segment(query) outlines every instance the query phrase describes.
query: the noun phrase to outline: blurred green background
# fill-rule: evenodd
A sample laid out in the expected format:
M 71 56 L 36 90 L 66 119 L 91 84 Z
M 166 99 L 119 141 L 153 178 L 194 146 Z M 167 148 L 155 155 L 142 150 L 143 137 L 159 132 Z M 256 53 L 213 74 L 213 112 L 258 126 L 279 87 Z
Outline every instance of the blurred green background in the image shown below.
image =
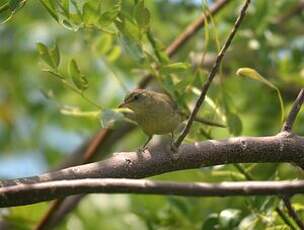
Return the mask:
M 30 0 L 22 7 L 22 1 L 10 1 L 0 0 L 1 6 L 9 3 L 9 8 L 1 11 L 0 40 L 0 175 L 2 179 L 37 175 L 56 167 L 100 129 L 103 111 L 112 112 L 122 100 L 127 90 L 133 89 L 146 73 L 156 73 L 158 84 L 175 98 L 178 104 L 192 106 L 197 95 L 193 93 L 204 81 L 214 57 L 230 31 L 244 1 L 231 1 L 215 16 L 208 19 L 208 23 L 170 60 L 163 51 L 183 30 L 190 23 L 217 1 L 166 0 L 146 1 L 143 8 L 143 1 L 98 1 L 84 0 L 74 1 Z M 304 84 L 304 13 L 296 8 L 300 2 L 295 0 L 280 0 L 274 1 L 261 0 L 252 2 L 245 19 L 224 59 L 221 69 L 208 94 L 210 101 L 204 104 L 200 115 L 228 125 L 227 129 L 199 126 L 194 127 L 186 142 L 198 141 L 210 138 L 219 139 L 240 135 L 249 136 L 275 135 L 282 127 L 280 104 L 276 91 L 257 81 L 236 76 L 236 71 L 243 66 L 253 68 L 279 89 L 282 95 L 286 114 L 299 90 Z M 274 209 L 281 206 L 280 199 L 267 197 L 201 198 L 182 198 L 163 196 L 122 195 L 88 195 L 57 229 L 252 229 L 288 229 Z M 152 177 L 161 180 L 216 182 L 245 180 L 244 176 L 233 164 L 171 173 Z M 34 205 L 0 210 L 0 221 L 8 223 L 12 229 L 31 229 L 41 218 L 47 209 L 49 202 Z M 256 180 L 273 180 L 302 178 L 301 171 L 288 164 L 243 164 L 244 169 Z M 146 137 L 138 128 L 111 146 L 111 152 L 136 150 L 143 143 Z M 77 80 L 71 78 L 71 59 L 76 61 L 79 80 L 83 77 L 89 82 L 86 90 L 85 80 L 77 87 Z M 60 65 L 47 61 L 46 52 L 52 52 L 56 57 L 56 43 L 60 54 Z M 304 135 L 304 119 L 300 114 L 294 132 Z M 293 199 L 297 211 L 304 217 L 303 197 Z M 102 106 L 101 116 L 82 116 L 87 112 L 101 112 L 94 104 Z M 173 63 L 178 63 L 180 68 L 172 68 Z M 148 32 L 152 38 L 147 38 Z M 54 74 L 46 73 L 51 70 Z

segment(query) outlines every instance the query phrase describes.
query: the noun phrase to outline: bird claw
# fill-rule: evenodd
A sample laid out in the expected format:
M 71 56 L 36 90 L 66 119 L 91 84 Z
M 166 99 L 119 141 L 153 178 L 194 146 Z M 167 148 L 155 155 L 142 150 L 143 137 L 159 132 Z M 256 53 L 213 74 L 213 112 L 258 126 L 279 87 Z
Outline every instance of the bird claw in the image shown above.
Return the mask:
M 173 153 L 177 153 L 178 151 L 178 146 L 175 146 L 177 145 L 173 142 L 172 141 L 170 145 L 170 149 Z
M 148 147 L 145 146 L 143 147 L 138 148 L 136 152 L 139 153 L 145 153 L 146 150 L 148 150 Z

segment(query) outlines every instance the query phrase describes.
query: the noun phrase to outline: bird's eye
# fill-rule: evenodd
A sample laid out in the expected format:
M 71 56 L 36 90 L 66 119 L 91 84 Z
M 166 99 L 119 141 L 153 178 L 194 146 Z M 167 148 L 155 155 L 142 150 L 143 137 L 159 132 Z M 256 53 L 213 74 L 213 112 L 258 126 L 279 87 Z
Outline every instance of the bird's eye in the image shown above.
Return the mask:
M 139 95 L 135 95 L 133 98 L 135 99 L 133 100 L 138 100 L 139 99 Z

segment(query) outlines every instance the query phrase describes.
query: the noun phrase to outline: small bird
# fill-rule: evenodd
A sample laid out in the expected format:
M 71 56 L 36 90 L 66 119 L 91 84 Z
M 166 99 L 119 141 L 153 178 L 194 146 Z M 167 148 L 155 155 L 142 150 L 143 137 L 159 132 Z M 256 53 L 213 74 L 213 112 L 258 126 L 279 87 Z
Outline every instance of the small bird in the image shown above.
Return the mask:
M 168 95 L 149 90 L 141 89 L 135 89 L 125 96 L 123 103 L 118 106 L 121 108 L 126 108 L 130 109 L 134 113 L 130 114 L 126 114 L 126 117 L 136 122 L 148 136 L 148 138 L 143 147 L 144 149 L 152 138 L 153 135 L 162 135 L 170 133 L 173 141 L 173 134 L 176 129 L 187 117 L 185 114 L 181 113 L 177 106 L 174 102 Z M 207 121 L 203 119 L 196 119 L 202 123 L 221 127 L 225 127 L 219 124 Z
M 173 102 L 169 96 L 165 94 L 143 89 L 136 89 L 127 94 L 123 103 L 118 107 L 123 108 L 121 107 L 127 108 L 133 111 L 135 113 L 131 116 L 126 116 L 137 123 L 148 136 L 148 138 L 143 147 L 145 148 L 146 146 L 152 138 L 153 135 L 162 135 L 170 133 L 173 138 L 173 132 L 182 121 L 182 117 L 178 111 L 176 104 Z

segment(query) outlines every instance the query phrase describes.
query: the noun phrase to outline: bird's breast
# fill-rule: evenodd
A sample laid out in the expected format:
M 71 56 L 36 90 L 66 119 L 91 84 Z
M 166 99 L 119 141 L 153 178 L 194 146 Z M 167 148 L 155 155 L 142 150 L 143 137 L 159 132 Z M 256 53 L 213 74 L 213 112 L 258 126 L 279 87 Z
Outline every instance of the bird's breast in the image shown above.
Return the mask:
M 170 133 L 174 131 L 181 121 L 179 114 L 173 111 L 160 111 L 162 112 L 149 111 L 148 113 L 140 114 L 139 113 L 136 117 L 137 122 L 144 132 L 149 135 L 153 135 L 155 134 L 160 135 Z

